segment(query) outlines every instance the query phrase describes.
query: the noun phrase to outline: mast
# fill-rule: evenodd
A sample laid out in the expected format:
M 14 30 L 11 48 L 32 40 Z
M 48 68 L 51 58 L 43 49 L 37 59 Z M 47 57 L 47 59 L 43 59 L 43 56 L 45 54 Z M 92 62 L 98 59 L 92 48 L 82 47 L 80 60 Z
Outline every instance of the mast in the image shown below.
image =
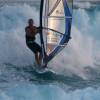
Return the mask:
M 41 0 L 40 5 L 40 39 L 41 43 L 42 53 L 43 62 L 47 62 L 45 60 L 45 56 L 46 56 L 44 43 L 43 36 L 43 28 L 42 30 L 43 24 L 42 26 L 43 20 L 42 21 L 43 12 L 44 0 Z

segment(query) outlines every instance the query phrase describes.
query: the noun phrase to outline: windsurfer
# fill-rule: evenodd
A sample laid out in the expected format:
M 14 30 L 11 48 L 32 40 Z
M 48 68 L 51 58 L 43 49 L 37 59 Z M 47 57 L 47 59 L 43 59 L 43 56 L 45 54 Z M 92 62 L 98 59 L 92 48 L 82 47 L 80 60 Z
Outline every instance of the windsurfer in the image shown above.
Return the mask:
M 35 26 L 34 25 L 34 20 L 33 19 L 29 19 L 28 21 L 28 25 L 25 29 L 26 35 L 26 44 L 31 51 L 35 54 L 35 59 L 37 64 L 40 65 L 41 63 L 41 56 L 42 50 L 40 46 L 40 45 L 35 42 L 35 37 L 37 34 L 38 32 L 39 34 L 39 28 Z

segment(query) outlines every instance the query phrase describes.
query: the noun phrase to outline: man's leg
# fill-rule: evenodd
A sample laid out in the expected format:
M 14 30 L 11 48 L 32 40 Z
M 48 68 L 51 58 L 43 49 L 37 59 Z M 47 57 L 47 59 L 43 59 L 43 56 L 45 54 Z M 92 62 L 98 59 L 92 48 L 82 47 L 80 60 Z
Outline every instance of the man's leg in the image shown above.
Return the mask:
M 42 59 L 42 54 L 40 52 L 39 54 L 39 58 L 40 64 Z
M 27 45 L 30 49 L 35 55 L 35 60 L 38 65 L 42 64 L 41 63 L 40 58 L 41 60 L 40 55 L 40 53 L 38 51 L 38 44 L 34 42 L 35 43 L 27 43 Z
M 37 52 L 35 55 L 35 59 L 38 65 L 40 65 L 40 63 L 39 54 Z

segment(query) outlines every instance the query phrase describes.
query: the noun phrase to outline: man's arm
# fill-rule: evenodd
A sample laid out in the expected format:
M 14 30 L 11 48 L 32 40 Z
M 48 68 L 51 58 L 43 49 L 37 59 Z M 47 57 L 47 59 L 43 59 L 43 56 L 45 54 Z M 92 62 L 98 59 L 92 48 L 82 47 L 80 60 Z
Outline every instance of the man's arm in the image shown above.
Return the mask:
M 26 34 L 29 32 L 27 26 L 25 29 Z
M 40 33 L 41 28 L 39 27 L 37 27 L 37 33 Z

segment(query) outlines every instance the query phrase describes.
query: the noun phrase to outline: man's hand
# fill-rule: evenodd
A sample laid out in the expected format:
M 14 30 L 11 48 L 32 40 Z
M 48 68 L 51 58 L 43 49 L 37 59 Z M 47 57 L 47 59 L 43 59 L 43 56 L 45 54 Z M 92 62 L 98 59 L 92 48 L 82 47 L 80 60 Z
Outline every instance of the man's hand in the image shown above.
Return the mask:
M 37 27 L 37 33 L 41 33 L 40 32 L 42 28 L 41 27 Z

